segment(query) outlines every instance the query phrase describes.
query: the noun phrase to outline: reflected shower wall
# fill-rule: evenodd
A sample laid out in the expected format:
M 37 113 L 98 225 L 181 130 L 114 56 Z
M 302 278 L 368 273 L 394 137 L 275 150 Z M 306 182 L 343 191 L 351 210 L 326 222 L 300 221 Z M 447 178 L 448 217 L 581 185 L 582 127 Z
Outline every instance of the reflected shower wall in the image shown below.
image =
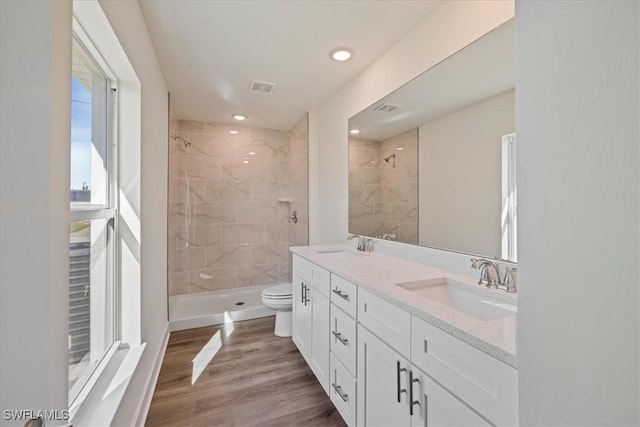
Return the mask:
M 286 282 L 290 281 L 291 273 L 289 246 L 308 244 L 308 126 L 306 115 L 288 131 L 222 126 L 200 121 L 180 120 L 172 121 L 171 137 L 169 159 L 169 209 L 168 241 L 169 296 Z M 293 210 L 297 211 L 298 222 L 294 224 L 289 218 Z
M 387 234 L 394 234 L 399 241 L 418 244 L 418 192 L 417 129 L 412 129 L 381 141 L 368 140 L 349 137 L 349 232 L 363 235 L 381 237 Z

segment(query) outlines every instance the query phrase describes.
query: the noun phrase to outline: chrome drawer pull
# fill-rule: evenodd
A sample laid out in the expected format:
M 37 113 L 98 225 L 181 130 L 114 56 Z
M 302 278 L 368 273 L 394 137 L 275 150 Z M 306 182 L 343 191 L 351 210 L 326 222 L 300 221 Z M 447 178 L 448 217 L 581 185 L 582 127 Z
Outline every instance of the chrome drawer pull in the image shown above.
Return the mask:
M 401 362 L 397 360 L 397 402 L 401 404 L 401 397 L 403 393 L 407 393 L 407 389 L 401 388 L 401 374 L 402 372 L 406 372 L 406 368 L 401 368 Z
M 348 402 L 348 395 L 342 390 L 341 386 L 337 385 L 334 383 L 331 384 L 335 391 L 344 402 Z
M 345 294 L 340 290 L 336 288 L 331 291 L 340 297 L 347 301 L 350 301 L 350 298 L 348 294 Z
M 346 346 L 348 343 L 348 339 L 343 337 L 341 333 L 334 331 L 332 331 L 332 333 L 335 337 L 338 340 L 344 345 Z
M 420 401 L 418 400 L 414 400 L 414 394 L 413 383 L 418 382 L 419 384 L 419 379 L 413 377 L 413 371 L 410 371 L 409 381 L 410 391 L 410 395 L 409 399 L 410 407 L 409 406 L 410 412 L 410 416 L 414 416 L 414 405 L 420 405 Z

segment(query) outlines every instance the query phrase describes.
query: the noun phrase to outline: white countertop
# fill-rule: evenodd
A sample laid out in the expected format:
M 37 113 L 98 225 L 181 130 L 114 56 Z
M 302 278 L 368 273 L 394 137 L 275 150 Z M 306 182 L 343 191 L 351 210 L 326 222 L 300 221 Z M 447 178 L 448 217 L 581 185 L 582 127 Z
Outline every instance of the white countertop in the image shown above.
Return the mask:
M 516 344 L 516 316 L 510 316 L 494 320 L 483 321 L 442 304 L 436 302 L 395 285 L 398 283 L 445 277 L 478 289 L 477 278 L 462 275 L 377 252 L 357 253 L 365 256 L 353 256 L 336 253 L 319 253 L 330 250 L 343 250 L 349 252 L 355 252 L 350 245 L 323 245 L 290 247 L 291 252 L 319 265 L 398 306 L 418 317 L 511 366 L 517 369 Z M 517 297 L 500 290 L 491 290 L 493 297 L 517 305 Z

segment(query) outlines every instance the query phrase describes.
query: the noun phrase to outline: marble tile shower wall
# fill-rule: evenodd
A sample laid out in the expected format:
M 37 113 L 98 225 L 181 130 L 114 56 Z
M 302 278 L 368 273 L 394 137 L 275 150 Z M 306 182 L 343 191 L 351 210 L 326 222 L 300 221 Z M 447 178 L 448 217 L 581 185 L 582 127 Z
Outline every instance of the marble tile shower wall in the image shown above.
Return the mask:
M 418 175 L 417 152 L 417 129 L 413 129 L 382 141 L 365 140 L 356 138 L 349 138 L 349 231 L 353 233 L 374 236 L 382 236 L 386 233 L 394 233 L 399 241 L 418 244 Z M 395 154 L 395 161 L 391 157 L 388 163 L 383 160 Z
M 171 129 L 171 135 L 177 135 L 189 141 L 190 146 L 177 139 L 170 139 L 169 168 L 169 260 L 168 258 L 170 296 L 288 281 L 291 273 L 288 246 L 308 244 L 307 187 L 307 162 L 308 142 L 307 119 L 306 115 L 289 132 L 263 129 L 220 126 L 201 121 L 177 120 L 177 129 Z M 293 209 L 298 211 L 299 222 L 293 226 L 287 221 Z M 236 135 L 229 134 L 232 129 L 239 131 Z M 277 199 L 291 199 L 291 203 L 284 201 Z
M 392 233 L 396 235 L 399 241 L 418 244 L 418 129 L 416 128 L 382 141 L 380 151 L 380 198 L 379 213 L 382 226 L 382 233 Z M 389 163 L 381 160 L 395 154 L 395 166 L 392 158 Z
M 367 140 L 350 137 L 348 142 L 349 150 L 349 232 L 361 235 L 375 236 L 380 235 L 381 225 L 379 214 L 380 192 L 380 141 Z

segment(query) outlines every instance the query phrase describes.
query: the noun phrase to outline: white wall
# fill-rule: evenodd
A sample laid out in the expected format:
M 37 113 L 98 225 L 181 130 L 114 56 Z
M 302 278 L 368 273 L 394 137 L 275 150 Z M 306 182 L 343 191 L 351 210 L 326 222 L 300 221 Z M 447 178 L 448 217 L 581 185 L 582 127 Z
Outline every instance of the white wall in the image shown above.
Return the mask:
M 69 183 L 70 97 L 72 10 L 69 1 L 36 2 L 2 1 L 1 6 L 1 143 L 0 266 L 1 323 L 1 409 L 67 409 L 67 370 Z M 167 118 L 168 111 L 167 90 L 137 2 L 104 1 L 100 3 L 138 76 L 141 87 L 141 168 L 138 176 L 125 176 L 132 211 L 140 216 L 140 230 L 131 230 L 139 239 L 139 253 L 131 254 L 140 261 L 141 292 L 141 340 L 148 344 L 113 425 L 133 425 L 149 382 L 164 341 L 167 322 L 166 258 Z
M 168 324 L 167 303 L 167 238 L 166 234 L 167 224 L 168 125 L 168 93 L 138 2 L 100 1 L 101 6 L 136 73 L 141 85 L 141 158 L 139 211 L 141 228 L 140 232 L 141 318 L 141 340 L 148 344 L 112 425 L 135 425 L 141 401 L 147 391 L 157 357 L 162 349 Z
M 502 135 L 513 133 L 515 129 L 515 92 L 511 91 L 483 101 L 423 125 L 419 129 L 419 232 L 420 244 L 495 257 L 501 257 L 502 230 L 501 221 L 501 179 Z
M 639 103 L 640 93 L 638 68 L 640 3 L 633 1 L 625 2 L 571 1 L 539 2 L 519 1 L 516 14 L 517 88 L 516 99 L 518 144 L 519 226 L 519 299 L 518 340 L 520 399 L 520 420 L 522 425 L 639 425 L 639 285 L 640 281 L 639 220 Z
M 348 221 L 348 133 L 348 119 L 371 104 L 514 16 L 514 6 L 512 1 L 478 1 L 444 2 L 433 10 L 427 17 L 355 79 L 315 111 L 310 112 L 310 244 L 343 242 L 347 235 Z
M 0 195 L 0 322 L 1 334 L 0 355 L 0 409 L 36 409 L 66 410 L 67 406 L 69 184 L 71 41 L 71 3 L 67 1 L 42 3 L 36 2 L 2 1 L 0 5 L 0 118 Z M 10 422 L 3 419 L 2 425 L 23 425 L 26 420 Z

